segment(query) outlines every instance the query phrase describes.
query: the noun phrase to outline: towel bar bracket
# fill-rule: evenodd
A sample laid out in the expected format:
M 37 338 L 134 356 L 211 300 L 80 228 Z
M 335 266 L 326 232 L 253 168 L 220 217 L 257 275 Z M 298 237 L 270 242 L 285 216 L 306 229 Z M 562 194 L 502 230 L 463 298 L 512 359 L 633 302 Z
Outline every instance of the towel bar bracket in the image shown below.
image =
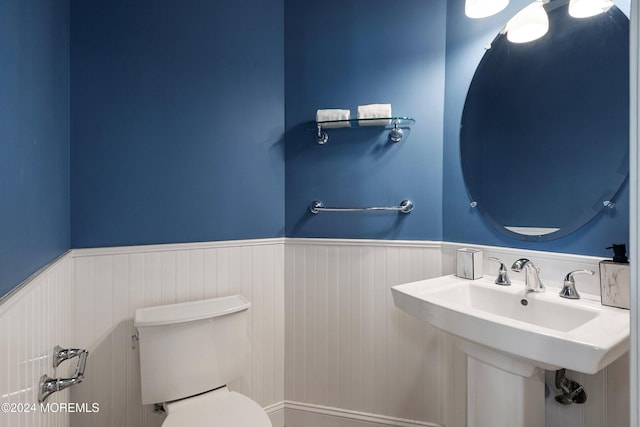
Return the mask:
M 316 140 L 318 144 L 323 145 L 327 143 L 329 138 L 327 132 L 323 130 L 322 131 L 322 126 L 321 124 L 317 124 L 317 133 Z

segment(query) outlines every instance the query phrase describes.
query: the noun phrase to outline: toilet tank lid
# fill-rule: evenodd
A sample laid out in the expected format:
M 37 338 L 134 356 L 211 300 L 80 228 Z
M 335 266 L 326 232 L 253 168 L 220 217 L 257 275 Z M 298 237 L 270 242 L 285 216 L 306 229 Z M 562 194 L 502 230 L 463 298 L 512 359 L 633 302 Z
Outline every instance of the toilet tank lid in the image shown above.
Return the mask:
M 246 298 L 240 295 L 234 295 L 225 297 L 173 304 L 141 308 L 135 310 L 134 323 L 136 327 L 158 326 L 188 322 L 228 315 L 237 312 L 248 309 L 251 304 Z

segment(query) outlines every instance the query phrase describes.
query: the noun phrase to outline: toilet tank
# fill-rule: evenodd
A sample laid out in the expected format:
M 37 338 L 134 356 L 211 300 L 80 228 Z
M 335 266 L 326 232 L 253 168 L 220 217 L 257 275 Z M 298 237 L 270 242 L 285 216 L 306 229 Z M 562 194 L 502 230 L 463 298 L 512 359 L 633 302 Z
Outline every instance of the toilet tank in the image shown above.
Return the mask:
M 246 352 L 249 347 L 247 327 L 247 316 L 250 302 L 241 295 L 231 296 L 183 303 L 142 308 L 135 311 L 134 322 L 139 334 L 139 345 L 142 403 L 146 404 L 166 402 L 192 396 L 225 385 L 242 376 Z

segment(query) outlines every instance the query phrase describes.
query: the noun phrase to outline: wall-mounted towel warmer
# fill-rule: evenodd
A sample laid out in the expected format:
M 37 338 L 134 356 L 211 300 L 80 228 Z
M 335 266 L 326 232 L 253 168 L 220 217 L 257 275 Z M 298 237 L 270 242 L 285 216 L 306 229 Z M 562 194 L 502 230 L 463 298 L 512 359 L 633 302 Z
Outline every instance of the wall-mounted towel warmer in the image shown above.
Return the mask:
M 310 204 L 310 210 L 314 215 L 322 211 L 333 212 L 360 211 L 396 211 L 407 214 L 413 210 L 414 205 L 411 200 L 404 200 L 397 206 L 369 207 L 326 207 L 323 202 L 316 200 Z

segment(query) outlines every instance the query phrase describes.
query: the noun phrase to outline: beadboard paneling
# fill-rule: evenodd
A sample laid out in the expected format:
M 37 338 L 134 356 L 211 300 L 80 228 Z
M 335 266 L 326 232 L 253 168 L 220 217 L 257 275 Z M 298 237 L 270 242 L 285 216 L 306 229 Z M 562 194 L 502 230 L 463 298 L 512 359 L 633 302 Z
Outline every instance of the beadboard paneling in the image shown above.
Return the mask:
M 302 418 L 306 405 L 316 405 L 458 427 L 465 427 L 466 376 L 465 356 L 441 333 L 394 308 L 389 288 L 396 284 L 452 273 L 455 269 L 455 249 L 469 245 L 443 242 L 380 241 L 312 239 L 287 239 L 286 252 L 286 399 L 304 405 L 297 409 L 295 420 L 316 418 Z M 565 406 L 555 403 L 554 372 L 547 372 L 546 378 L 550 393 L 546 401 L 546 427 L 627 427 L 629 423 L 629 356 L 624 356 L 594 376 L 567 371 L 568 376 L 584 385 L 589 397 L 585 404 Z M 600 258 L 495 247 L 470 245 L 484 250 L 484 274 L 495 275 L 498 265 L 488 260 L 487 256 L 498 256 L 508 263 L 524 256 L 533 260 L 541 269 L 541 277 L 549 287 L 548 292 L 557 292 L 565 274 L 573 269 L 591 269 L 597 271 Z M 585 298 L 599 298 L 597 281 L 585 276 L 578 285 Z M 512 274 L 513 279 L 522 280 L 517 273 Z
M 267 407 L 277 427 L 281 427 L 283 415 L 288 423 L 332 422 L 340 427 L 366 422 L 375 425 L 440 425 L 465 427 L 466 358 L 449 337 L 394 308 L 390 286 L 450 272 L 457 243 L 313 239 L 266 239 L 247 241 L 75 250 L 55 262 L 0 304 L 0 381 L 0 402 L 35 402 L 39 375 L 71 376 L 75 362 L 64 363 L 57 371 L 50 367 L 53 346 L 85 347 L 91 350 L 84 383 L 51 396 L 49 402 L 99 402 L 100 413 L 0 414 L 0 425 L 55 427 L 159 426 L 164 418 L 140 404 L 138 351 L 131 349 L 132 319 L 136 307 L 242 293 L 252 301 L 250 320 L 253 354 L 247 361 L 245 378 L 232 386 Z M 625 356 L 594 376 L 568 372 L 568 376 L 584 385 L 590 399 L 583 405 L 561 406 L 554 401 L 553 372 L 546 373 L 551 393 L 546 402 L 546 427 L 627 427 L 629 423 L 629 359 Z M 509 262 L 523 254 L 534 260 L 546 273 L 542 277 L 553 287 L 554 277 L 572 268 L 594 268 L 596 258 L 486 247 L 485 255 L 499 255 Z M 485 263 L 485 274 L 491 274 L 495 266 Z
M 73 374 L 77 359 L 63 363 L 56 370 L 52 366 L 53 349 L 57 344 L 66 347 L 74 347 L 71 306 L 74 299 L 71 260 L 68 254 L 61 257 L 35 275 L 0 303 L 0 357 L 0 404 L 38 404 L 38 383 L 41 375 L 46 374 L 52 377 L 67 377 Z M 38 406 L 35 412 L 5 412 L 4 407 L 0 414 L 0 426 L 69 427 L 69 412 L 40 411 Z M 69 402 L 69 389 L 53 394 L 47 399 L 47 403 Z
M 628 427 L 630 422 L 629 379 L 629 354 L 627 353 L 596 374 L 588 375 L 567 370 L 566 375 L 571 379 L 583 385 L 587 393 L 588 399 L 584 404 L 561 405 L 556 402 L 554 398 L 559 392 L 554 386 L 556 372 L 546 371 L 546 382 L 551 392 L 547 398 L 545 406 L 546 412 L 546 427 Z
M 145 427 L 160 426 L 165 416 L 152 413 L 152 406 L 141 406 L 138 350 L 133 350 L 131 337 L 135 332 L 133 317 L 136 308 L 161 304 L 167 304 L 235 294 L 242 294 L 252 302 L 249 318 L 252 352 L 246 363 L 244 377 L 231 387 L 251 397 L 264 407 L 284 401 L 284 243 L 280 238 L 271 241 L 244 241 L 181 245 L 165 245 L 102 249 L 74 250 L 73 256 L 76 288 L 75 331 L 78 344 L 88 348 L 93 353 L 87 365 L 86 380 L 72 390 L 72 400 L 79 402 L 98 402 L 104 410 L 97 414 L 73 414 L 70 425 L 80 427 Z
M 410 242 L 385 245 L 378 242 L 366 242 L 313 239 L 288 239 L 285 251 L 286 315 L 286 353 L 285 392 L 287 401 L 297 402 L 358 412 L 427 422 L 431 425 L 453 425 L 455 400 L 453 394 L 455 354 L 460 352 L 455 348 L 451 338 L 394 307 L 390 289 L 393 285 L 441 275 L 440 245 Z

